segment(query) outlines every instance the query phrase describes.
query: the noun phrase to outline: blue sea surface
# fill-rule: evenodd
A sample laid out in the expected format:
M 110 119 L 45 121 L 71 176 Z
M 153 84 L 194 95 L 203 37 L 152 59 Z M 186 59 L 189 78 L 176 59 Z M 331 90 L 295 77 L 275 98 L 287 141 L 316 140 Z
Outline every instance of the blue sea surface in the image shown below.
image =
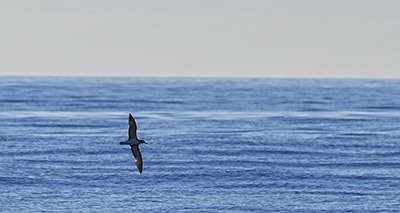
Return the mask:
M 103 78 L 0 77 L 0 212 L 398 212 L 400 207 L 400 80 L 285 79 Z M 143 158 L 143 174 L 138 173 L 129 146 L 120 146 L 119 142 L 127 139 L 129 112 L 135 117 L 138 128 L 138 137 L 148 143 L 140 146 Z

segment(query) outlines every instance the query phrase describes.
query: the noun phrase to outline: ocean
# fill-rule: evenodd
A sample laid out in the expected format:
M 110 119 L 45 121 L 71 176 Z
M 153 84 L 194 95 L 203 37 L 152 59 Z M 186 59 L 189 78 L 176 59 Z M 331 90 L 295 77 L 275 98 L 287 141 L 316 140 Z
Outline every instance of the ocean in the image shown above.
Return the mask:
M 0 77 L 0 212 L 396 212 L 400 210 L 400 80 L 312 79 L 242 79 L 196 78 L 108 78 Z M 138 128 L 138 138 L 148 142 L 140 146 L 143 158 L 143 174 L 138 173 L 130 147 L 118 144 L 128 138 L 128 113 L 134 115 Z

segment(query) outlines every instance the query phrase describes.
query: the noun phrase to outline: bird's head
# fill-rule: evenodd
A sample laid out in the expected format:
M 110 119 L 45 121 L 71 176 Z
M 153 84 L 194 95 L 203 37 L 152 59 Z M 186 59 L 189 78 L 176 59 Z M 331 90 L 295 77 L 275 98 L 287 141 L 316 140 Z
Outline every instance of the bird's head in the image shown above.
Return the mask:
M 148 143 L 143 140 L 137 140 L 141 143 L 143 143 L 147 144 Z

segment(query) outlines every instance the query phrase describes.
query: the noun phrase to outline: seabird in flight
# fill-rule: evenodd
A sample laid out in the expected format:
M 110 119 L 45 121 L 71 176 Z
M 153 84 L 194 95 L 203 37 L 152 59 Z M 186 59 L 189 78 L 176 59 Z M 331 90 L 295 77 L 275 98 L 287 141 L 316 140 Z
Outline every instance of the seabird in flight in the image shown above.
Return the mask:
M 136 123 L 132 115 L 130 113 L 129 115 L 129 121 L 128 140 L 126 141 L 120 142 L 120 145 L 130 145 L 132 153 L 135 159 L 135 163 L 140 173 L 142 173 L 143 165 L 142 157 L 139 148 L 139 144 L 144 144 L 142 143 L 148 144 L 143 140 L 141 140 L 137 138 L 137 128 Z

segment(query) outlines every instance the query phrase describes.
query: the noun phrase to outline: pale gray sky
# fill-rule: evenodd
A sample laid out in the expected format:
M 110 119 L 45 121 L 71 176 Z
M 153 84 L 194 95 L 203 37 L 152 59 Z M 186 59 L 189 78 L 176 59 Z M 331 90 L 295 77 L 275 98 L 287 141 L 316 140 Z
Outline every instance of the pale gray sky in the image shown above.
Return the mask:
M 171 77 L 237 77 L 370 78 L 400 78 L 400 0 L 394 0 L 196 0 L 33 0 L 0 0 L 0 76 L 94 76 Z

